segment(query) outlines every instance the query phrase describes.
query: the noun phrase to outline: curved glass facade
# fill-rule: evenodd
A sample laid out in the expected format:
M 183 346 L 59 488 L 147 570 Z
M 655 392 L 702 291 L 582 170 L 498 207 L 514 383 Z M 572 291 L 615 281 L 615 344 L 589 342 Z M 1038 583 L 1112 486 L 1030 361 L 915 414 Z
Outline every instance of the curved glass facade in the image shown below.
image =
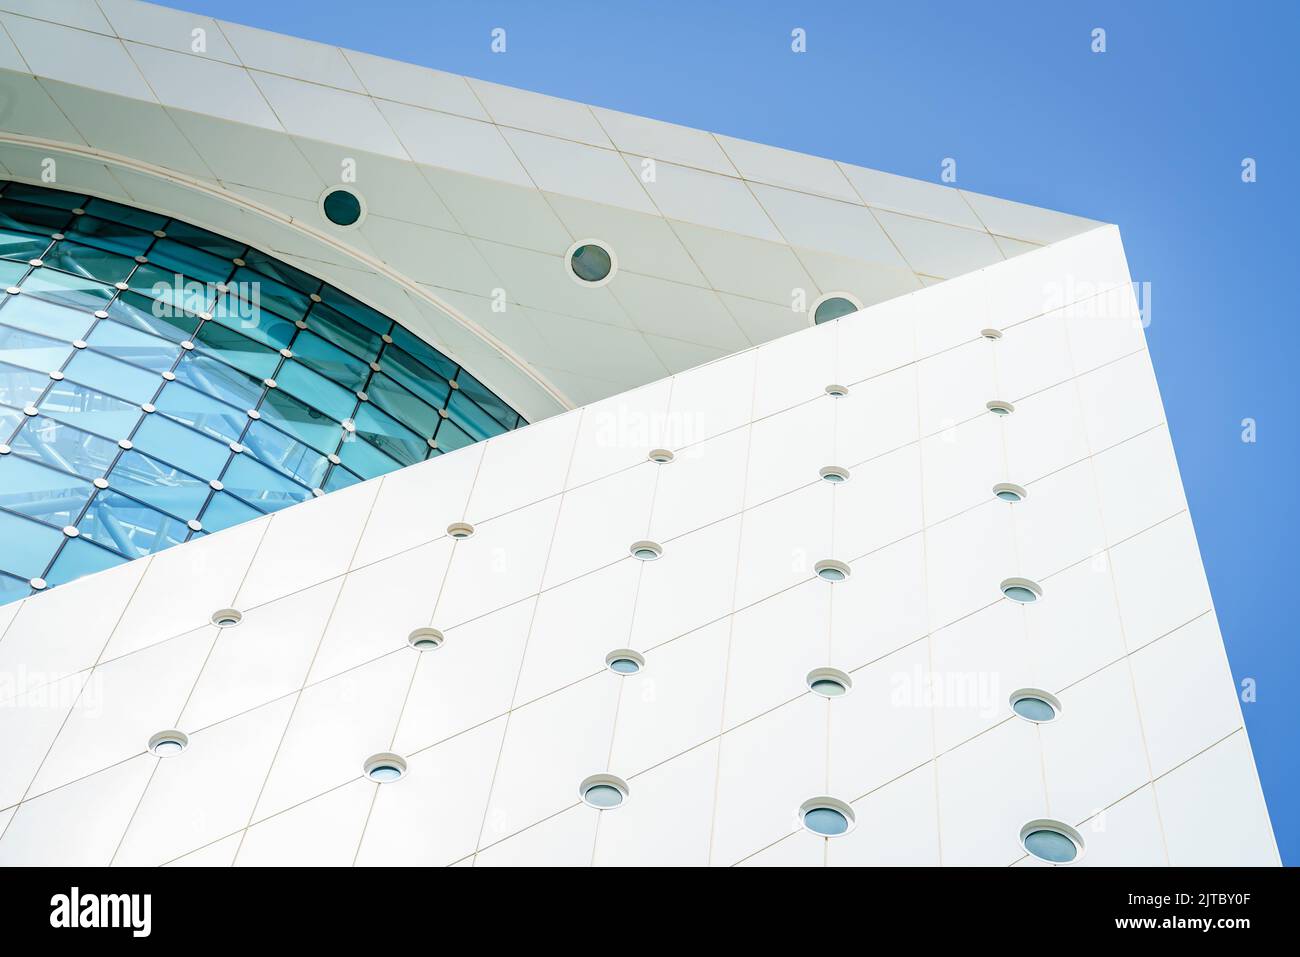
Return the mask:
M 174 219 L 86 196 L 15 183 L 0 185 L 0 459 L 0 603 L 17 598 L 449 451 L 524 424 L 518 414 L 455 363 L 396 323 L 327 284 L 259 251 Z

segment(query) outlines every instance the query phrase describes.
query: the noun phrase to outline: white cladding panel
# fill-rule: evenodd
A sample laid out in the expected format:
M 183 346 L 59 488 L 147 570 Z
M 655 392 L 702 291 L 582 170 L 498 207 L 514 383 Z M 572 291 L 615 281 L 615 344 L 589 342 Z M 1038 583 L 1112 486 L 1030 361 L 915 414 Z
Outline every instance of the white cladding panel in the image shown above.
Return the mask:
M 1028 821 L 1053 818 L 1079 829 L 1086 847 L 1080 865 L 1277 864 L 1278 858 L 1177 471 L 1116 228 L 1106 227 L 277 514 L 0 609 L 0 864 L 393 864 L 1032 865 L 1018 838 Z M 800 827 L 800 804 L 823 794 L 852 805 L 856 826 L 828 840 Z M 1014 715 L 1008 697 L 1019 688 L 1041 688 L 1060 699 L 1060 718 L 1040 726 Z M 604 771 L 628 782 L 625 805 L 600 811 L 579 801 L 580 782 Z M 361 773 L 370 754 L 393 751 L 408 762 L 404 779 L 376 785 Z M 852 676 L 849 694 L 829 700 L 807 690 L 808 672 L 826 666 Z M 160 759 L 146 749 L 152 733 L 175 727 L 190 736 L 185 752 Z M 1006 578 L 1027 578 L 1043 589 L 1041 601 L 1018 605 L 998 591 Z M 623 677 L 604 667 L 607 653 L 627 647 L 645 656 L 641 673 Z M 421 653 L 406 644 L 411 630 L 432 626 L 446 634 L 442 647 Z M 847 563 L 851 577 L 831 584 L 813 573 L 823 558 Z M 241 624 L 219 630 L 207 618 L 226 605 L 243 612 Z M 663 547 L 657 561 L 637 561 L 627 549 L 641 539 Z M 443 530 L 458 520 L 475 524 L 473 537 L 453 541 Z M 994 484 L 1023 486 L 1023 502 L 998 501 Z M 848 469 L 848 482 L 821 481 L 825 466 Z M 676 452 L 669 465 L 646 460 L 654 447 Z M 1015 405 L 1007 417 L 986 410 L 992 399 Z

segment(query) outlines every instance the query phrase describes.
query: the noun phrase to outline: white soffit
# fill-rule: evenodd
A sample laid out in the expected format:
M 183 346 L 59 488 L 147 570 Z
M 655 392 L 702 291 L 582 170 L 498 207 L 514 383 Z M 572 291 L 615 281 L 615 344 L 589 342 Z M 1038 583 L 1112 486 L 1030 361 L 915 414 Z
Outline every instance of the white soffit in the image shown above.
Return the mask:
M 1095 221 L 494 84 L 131 0 L 0 0 L 0 175 L 41 183 L 43 160 L 55 159 L 55 185 L 167 213 L 260 247 L 378 307 L 467 366 L 531 421 L 599 399 L 808 326 L 808 307 L 825 294 L 844 291 L 868 306 L 1096 228 Z M 586 289 L 569 276 L 564 257 L 574 241 L 595 238 L 607 243 L 619 260 L 611 282 Z M 343 178 L 344 164 L 353 164 L 367 216 L 355 229 L 334 227 L 320 213 L 320 195 Z

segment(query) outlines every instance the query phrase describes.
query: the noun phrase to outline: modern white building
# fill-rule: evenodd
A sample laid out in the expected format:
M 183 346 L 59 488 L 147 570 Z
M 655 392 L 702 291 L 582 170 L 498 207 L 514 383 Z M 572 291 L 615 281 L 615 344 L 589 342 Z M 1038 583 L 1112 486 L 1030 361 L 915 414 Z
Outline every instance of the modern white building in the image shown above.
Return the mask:
M 0 607 L 0 863 L 118 865 L 1275 865 L 1279 859 L 1193 532 L 1117 228 L 1106 224 L 126 0 L 0 0 Z

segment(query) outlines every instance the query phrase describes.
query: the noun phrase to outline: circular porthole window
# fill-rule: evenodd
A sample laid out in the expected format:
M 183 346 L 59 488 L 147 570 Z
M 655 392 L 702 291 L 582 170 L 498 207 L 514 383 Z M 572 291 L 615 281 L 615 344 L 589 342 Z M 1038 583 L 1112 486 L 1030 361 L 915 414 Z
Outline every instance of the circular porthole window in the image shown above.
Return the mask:
M 639 673 L 645 667 L 645 660 L 642 655 L 632 649 L 621 649 L 612 652 L 606 656 L 606 665 L 608 669 L 620 675 L 630 675 Z
M 573 244 L 567 252 L 565 258 L 568 272 L 580 284 L 588 286 L 599 286 L 608 283 L 614 276 L 617 266 L 617 260 L 613 252 L 605 245 L 597 240 L 587 239 Z
M 830 582 L 838 582 L 846 580 L 851 573 L 850 567 L 845 563 L 835 560 L 828 559 L 817 562 L 814 569 L 818 577 Z
M 188 736 L 179 730 L 173 729 L 159 732 L 151 737 L 148 744 L 149 751 L 160 757 L 169 757 L 181 753 L 188 745 Z
M 360 197 L 352 191 L 341 188 L 332 188 L 324 193 L 320 201 L 322 211 L 328 221 L 337 226 L 346 227 L 354 226 L 361 220 L 364 210 Z
M 1027 491 L 1020 486 L 1009 483 L 1001 483 L 993 487 L 993 492 L 996 498 L 1008 502 L 1018 502 L 1023 500 L 1027 495 Z
M 850 476 L 849 470 L 836 466 L 828 466 L 819 470 L 820 477 L 825 481 L 833 483 L 839 483 L 846 482 Z
M 662 554 L 662 546 L 654 542 L 646 541 L 641 541 L 633 544 L 630 548 L 630 552 L 634 558 L 644 561 L 652 561 L 658 559 Z
M 800 819 L 804 827 L 813 833 L 826 837 L 833 837 L 847 833 L 852 827 L 855 821 L 855 816 L 851 806 L 834 798 L 824 796 L 807 800 L 799 809 Z
M 1047 692 L 1036 689 L 1021 689 L 1011 695 L 1009 701 L 1014 712 L 1026 720 L 1037 723 L 1047 723 L 1057 718 L 1061 710 L 1059 701 Z
M 852 686 L 852 679 L 847 673 L 833 668 L 818 668 L 807 675 L 806 682 L 810 690 L 819 695 L 829 698 L 839 697 L 848 693 Z
M 1039 585 L 1027 579 L 1013 578 L 1002 582 L 1000 588 L 1004 596 L 1019 603 L 1026 604 L 1035 602 L 1042 597 L 1042 590 Z
M 1011 414 L 1014 410 L 1014 406 L 1012 403 L 999 400 L 987 402 L 986 406 L 988 410 L 996 415 L 1003 416 Z
M 441 632 L 433 628 L 419 628 L 410 633 L 408 637 L 408 642 L 412 648 L 421 651 L 431 651 L 439 648 L 445 639 Z
M 825 391 L 827 395 L 837 398 L 847 396 L 849 392 L 848 387 L 838 384 L 830 384 L 825 387 Z
M 664 449 L 654 449 L 647 454 L 650 461 L 660 464 L 667 464 L 674 461 L 675 456 L 672 451 Z
M 223 628 L 232 627 L 239 624 L 242 620 L 242 614 L 238 610 L 231 608 L 226 608 L 213 613 L 211 620 L 213 624 Z
M 613 775 L 602 773 L 588 777 L 580 784 L 579 793 L 582 801 L 591 807 L 603 810 L 621 806 L 627 799 L 629 790 L 625 781 Z
M 473 525 L 465 522 L 457 522 L 448 526 L 447 533 L 452 539 L 466 539 L 472 536 L 475 530 Z
M 1061 822 L 1052 820 L 1036 820 L 1025 825 L 1021 830 L 1020 839 L 1022 846 L 1031 856 L 1048 863 L 1060 865 L 1073 863 L 1083 855 L 1084 844 L 1081 836 L 1077 830 Z
M 407 764 L 403 758 L 393 753 L 378 753 L 370 757 L 363 765 L 365 775 L 371 780 L 380 783 L 390 783 L 398 780 L 404 776 L 407 770 Z
M 847 293 L 832 293 L 823 296 L 816 300 L 810 312 L 813 323 L 817 325 L 834 320 L 858 311 L 863 308 L 862 304 L 854 297 Z

